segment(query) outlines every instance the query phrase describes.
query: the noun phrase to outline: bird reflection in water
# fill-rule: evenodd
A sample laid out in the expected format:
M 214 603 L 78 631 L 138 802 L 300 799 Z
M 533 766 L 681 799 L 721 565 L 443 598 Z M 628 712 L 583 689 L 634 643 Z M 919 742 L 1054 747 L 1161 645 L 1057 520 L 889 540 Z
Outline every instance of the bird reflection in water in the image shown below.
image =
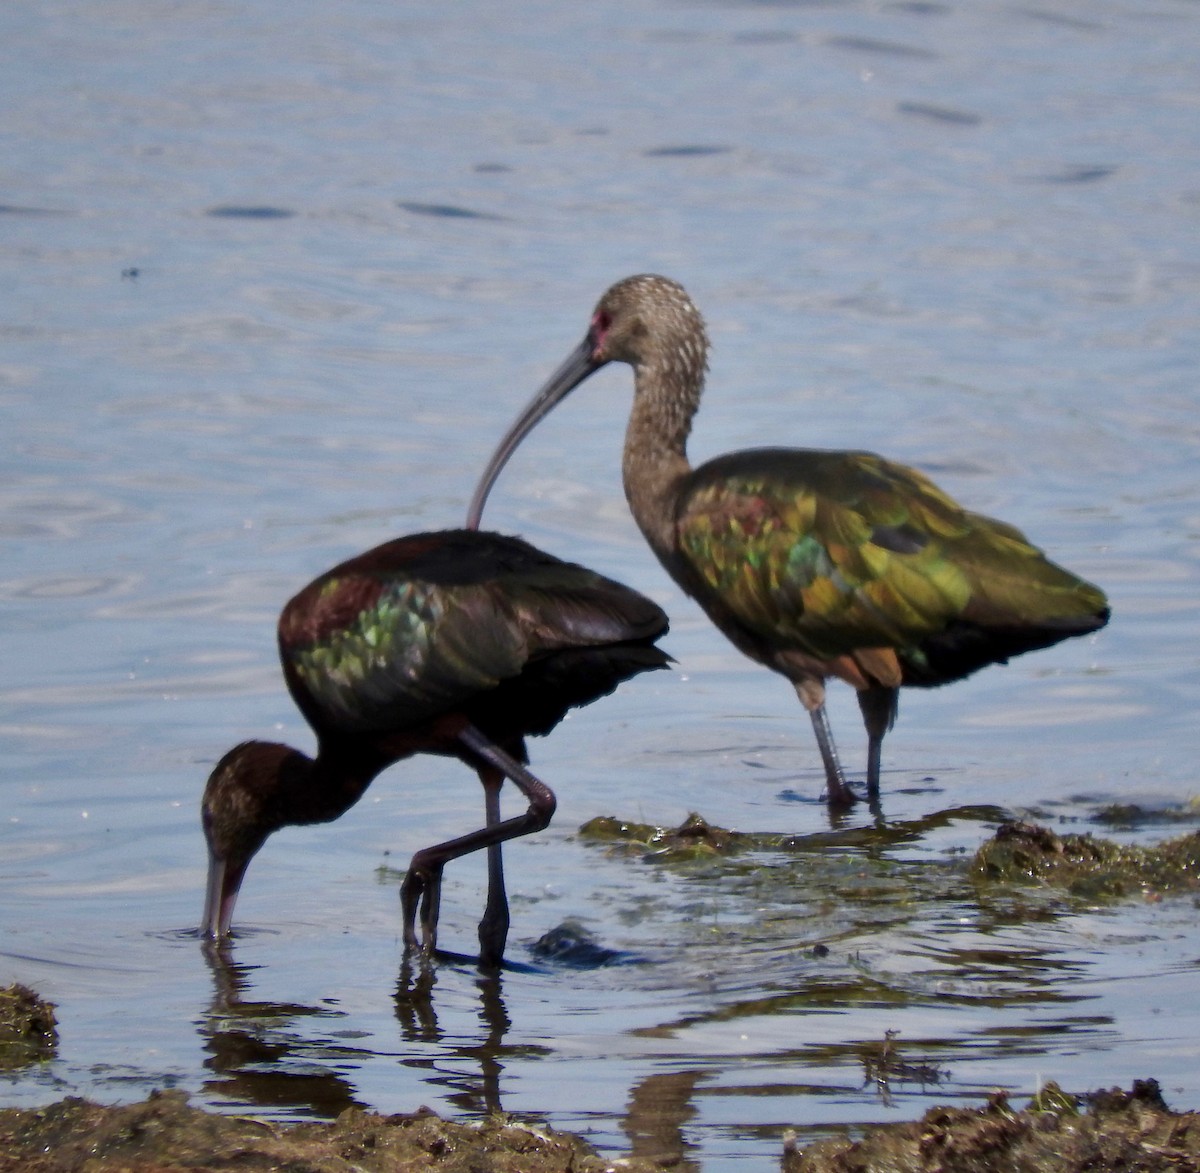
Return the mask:
M 661 1072 L 647 1076 L 632 1088 L 622 1128 L 630 1142 L 630 1155 L 654 1161 L 663 1167 L 693 1173 L 698 1173 L 702 1165 L 690 1156 L 700 1147 L 687 1140 L 685 1125 L 698 1114 L 692 1102 L 697 1085 L 711 1074 L 703 1069 L 686 1070 Z
M 346 1109 L 387 1110 L 385 1105 L 365 1103 L 344 1071 L 379 1059 L 377 1052 L 312 1032 L 312 1022 L 343 1020 L 342 1012 L 328 1006 L 252 1000 L 255 966 L 235 962 L 231 943 L 209 941 L 202 948 L 213 978 L 213 998 L 197 1022 L 207 1055 L 205 1093 L 246 1111 L 261 1109 L 302 1117 L 333 1119 Z M 431 965 L 424 955 L 402 961 L 393 998 L 401 1039 L 399 1063 L 419 1073 L 420 1084 L 430 1088 L 442 1114 L 480 1117 L 504 1111 L 504 1074 L 517 1063 L 559 1058 L 552 1047 L 508 1038 L 514 1026 L 502 988 L 507 970 L 477 970 L 471 975 L 478 996 L 476 1032 L 465 1031 L 456 1012 L 454 1032 L 441 1027 L 436 1004 L 439 980 L 462 976 L 475 959 L 439 956 L 442 966 Z M 652 1157 L 677 1170 L 698 1170 L 685 1129 L 696 1114 L 694 1091 L 710 1074 L 703 1069 L 651 1072 L 632 1085 L 621 1125 L 633 1155 Z M 401 1107 L 415 1109 L 422 1096 Z
M 208 1056 L 203 1065 L 213 1076 L 205 1081 L 204 1091 L 243 1108 L 294 1109 L 297 1113 L 332 1119 L 349 1107 L 367 1107 L 356 1095 L 353 1086 L 333 1069 L 332 1062 L 366 1058 L 366 1053 L 329 1038 L 314 1037 L 298 1025 L 306 1019 L 341 1019 L 341 1012 L 324 1006 L 246 1000 L 255 967 L 234 963 L 228 946 L 206 941 L 203 952 L 213 976 L 214 992 L 211 1004 L 199 1020 L 199 1028 Z
M 481 970 L 474 981 L 479 995 L 478 1019 L 482 1030 L 476 1038 L 450 1036 L 441 1030 L 433 998 L 439 970 L 423 961 L 414 966 L 407 956 L 402 963 L 395 993 L 395 1008 L 403 1042 L 434 1048 L 404 1061 L 428 1070 L 425 1082 L 442 1089 L 448 1103 L 473 1116 L 503 1111 L 500 1082 L 507 1050 L 504 1039 L 513 1025 L 502 994 L 501 970 Z M 523 1057 L 549 1053 L 547 1048 L 523 1046 L 519 1049 Z
M 552 1048 L 526 1042 L 504 1042 L 513 1024 L 503 995 L 503 970 L 479 971 L 474 978 L 479 997 L 478 1019 L 482 1030 L 476 1040 L 457 1039 L 440 1028 L 434 998 L 441 970 L 421 959 L 415 966 L 407 956 L 402 964 L 395 996 L 396 1012 L 405 1044 L 436 1045 L 436 1052 L 420 1060 L 405 1060 L 428 1069 L 427 1082 L 444 1090 L 446 1101 L 474 1117 L 503 1111 L 502 1074 L 514 1061 L 556 1057 Z M 690 1156 L 697 1148 L 686 1137 L 685 1127 L 697 1114 L 692 1102 L 696 1086 L 711 1074 L 703 1068 L 652 1073 L 632 1085 L 621 1127 L 630 1144 L 630 1155 L 652 1159 L 667 1167 L 693 1173 L 701 1168 Z

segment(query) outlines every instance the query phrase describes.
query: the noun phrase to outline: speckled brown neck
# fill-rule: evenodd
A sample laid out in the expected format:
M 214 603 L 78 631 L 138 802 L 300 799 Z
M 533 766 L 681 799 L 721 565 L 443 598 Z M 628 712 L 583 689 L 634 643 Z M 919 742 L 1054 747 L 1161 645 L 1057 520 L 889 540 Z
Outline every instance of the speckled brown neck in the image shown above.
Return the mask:
M 659 558 L 664 562 L 675 549 L 675 507 L 681 482 L 691 470 L 685 449 L 695 407 L 689 408 L 689 400 L 695 398 L 684 389 L 674 387 L 655 367 L 639 366 L 635 370 L 635 398 L 626 433 L 623 460 L 623 483 L 630 509 L 639 527 Z
M 601 306 L 612 303 L 614 346 L 621 360 L 631 363 L 636 389 L 624 443 L 623 477 L 626 496 L 636 521 L 659 558 L 669 567 L 675 551 L 675 513 L 682 482 L 690 471 L 686 448 L 694 416 L 699 406 L 707 366 L 708 342 L 702 317 L 679 284 L 660 277 L 642 276 L 620 283 L 602 299 Z

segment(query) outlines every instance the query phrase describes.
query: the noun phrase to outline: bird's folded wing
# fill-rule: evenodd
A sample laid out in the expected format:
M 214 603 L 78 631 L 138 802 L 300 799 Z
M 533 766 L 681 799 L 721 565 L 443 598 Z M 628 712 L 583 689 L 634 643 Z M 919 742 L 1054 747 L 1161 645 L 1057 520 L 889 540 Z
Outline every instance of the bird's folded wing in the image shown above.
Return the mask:
M 766 641 L 788 641 L 807 655 L 832 658 L 864 647 L 912 649 L 958 622 L 987 625 L 1042 624 L 1104 607 L 1102 593 L 1049 561 L 1012 526 L 964 510 L 919 472 L 866 453 L 765 450 L 716 461 L 697 470 L 678 511 L 679 545 L 698 583 L 698 599 L 706 592 L 739 623 Z

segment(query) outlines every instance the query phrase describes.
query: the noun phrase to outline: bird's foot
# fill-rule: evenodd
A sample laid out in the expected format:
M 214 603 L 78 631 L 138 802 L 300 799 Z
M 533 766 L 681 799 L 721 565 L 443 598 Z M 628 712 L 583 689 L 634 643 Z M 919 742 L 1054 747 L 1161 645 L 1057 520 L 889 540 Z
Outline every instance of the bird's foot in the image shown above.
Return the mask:
M 831 811 L 842 812 L 851 810 L 861 799 L 852 787 L 842 778 L 829 777 L 827 781 L 825 800 Z
M 442 864 L 431 865 L 414 859 L 401 886 L 400 895 L 403 914 L 403 938 L 406 949 L 420 950 L 430 956 L 435 951 L 437 927 L 439 913 L 442 875 Z M 415 929 L 419 919 L 421 931 L 419 940 Z
M 870 781 L 860 784 L 852 784 L 840 779 L 838 785 L 827 784 L 827 789 L 824 797 L 831 820 L 839 822 L 860 804 L 865 803 L 867 808 L 878 824 L 882 825 L 884 817 L 880 800 L 878 785 L 872 785 Z
M 480 944 L 479 965 L 485 969 L 497 969 L 501 967 L 509 928 L 509 920 L 507 904 L 501 910 L 488 909 L 478 927 L 478 936 Z

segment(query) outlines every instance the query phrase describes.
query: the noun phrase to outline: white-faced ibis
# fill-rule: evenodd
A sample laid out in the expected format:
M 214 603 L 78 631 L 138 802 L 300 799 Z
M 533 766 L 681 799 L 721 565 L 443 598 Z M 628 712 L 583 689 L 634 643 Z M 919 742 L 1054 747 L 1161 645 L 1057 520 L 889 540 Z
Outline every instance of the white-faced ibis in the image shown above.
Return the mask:
M 422 947 L 434 950 L 442 870 L 447 862 L 483 848 L 489 849 L 489 894 L 479 932 L 482 962 L 494 965 L 502 958 L 509 923 L 499 844 L 546 827 L 556 806 L 553 792 L 526 769 L 525 736 L 547 734 L 569 710 L 608 694 L 624 680 L 670 661 L 653 642 L 668 630 L 666 616 L 652 601 L 610 579 L 549 555 L 516 538 L 462 529 L 400 537 L 323 573 L 287 603 L 278 623 L 278 643 L 287 687 L 318 739 L 315 759 L 283 744 L 249 741 L 230 750 L 206 782 L 201 817 L 210 854 L 203 935 L 226 936 L 245 868 L 272 832 L 284 826 L 333 821 L 351 807 L 386 766 L 420 752 L 456 757 L 477 771 L 485 790 L 487 826 L 416 853 L 402 887 L 406 946 L 417 946 L 415 925 L 419 903 Z M 499 789 L 508 777 L 529 800 L 525 814 L 499 821 Z
M 703 319 L 683 287 L 662 276 L 640 275 L 616 283 L 598 302 L 586 336 L 526 407 L 499 444 L 478 485 L 467 522 L 477 526 L 488 492 L 521 439 L 568 393 L 609 361 L 625 362 L 634 369 L 634 397 L 624 445 L 623 486 L 634 518 L 664 567 L 743 653 L 788 677 L 812 719 L 825 769 L 830 806 L 846 806 L 855 801 L 839 763 L 824 705 L 826 678 L 837 677 L 855 687 L 868 736 L 867 796 L 877 804 L 882 739 L 896 718 L 899 686 L 931 687 L 961 679 L 984 666 L 1103 627 L 1109 613 L 1103 592 L 1052 562 L 1009 524 L 966 511 L 919 472 L 867 452 L 769 448 L 725 454 L 693 470 L 685 445 L 704 385 L 709 347 Z

